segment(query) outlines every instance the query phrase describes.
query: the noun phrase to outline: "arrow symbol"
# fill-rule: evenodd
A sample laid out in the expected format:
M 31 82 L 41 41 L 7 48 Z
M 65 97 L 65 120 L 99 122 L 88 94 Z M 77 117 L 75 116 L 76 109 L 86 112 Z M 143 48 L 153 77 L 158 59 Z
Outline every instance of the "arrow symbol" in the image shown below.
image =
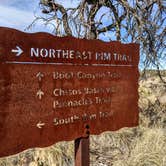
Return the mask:
M 36 127 L 40 129 L 44 126 L 45 126 L 45 123 L 43 123 L 40 121 L 39 121 L 36 126 Z
M 40 83 L 41 81 L 44 76 L 44 74 L 40 72 L 39 73 L 38 72 L 36 76 L 39 80 Z
M 16 46 L 16 49 L 12 49 L 11 52 L 16 53 L 16 55 L 17 57 L 21 55 L 23 52 L 23 50 L 18 46 Z
M 44 93 L 41 89 L 39 90 L 38 91 L 36 95 L 38 98 L 39 96 L 39 100 L 43 99 L 42 98 L 43 95 L 44 97 Z

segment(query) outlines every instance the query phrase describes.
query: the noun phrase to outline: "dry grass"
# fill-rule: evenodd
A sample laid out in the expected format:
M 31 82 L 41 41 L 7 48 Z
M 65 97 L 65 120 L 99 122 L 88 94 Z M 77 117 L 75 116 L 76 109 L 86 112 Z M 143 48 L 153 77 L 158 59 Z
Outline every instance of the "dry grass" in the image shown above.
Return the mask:
M 148 76 L 148 80 L 140 79 L 140 86 L 139 90 L 140 98 L 139 102 L 140 112 L 140 125 L 135 128 L 124 128 L 116 132 L 107 132 L 102 134 L 98 136 L 91 136 L 90 140 L 91 140 L 90 150 L 91 160 L 91 166 L 166 166 L 166 91 L 163 84 L 160 81 L 155 75 L 151 74 L 153 76 Z M 55 145 L 49 148 L 41 149 L 33 149 L 24 152 L 17 155 L 6 158 L 2 158 L 0 161 L 0 166 L 73 166 L 74 160 L 73 156 L 74 156 L 73 142 L 63 142 Z

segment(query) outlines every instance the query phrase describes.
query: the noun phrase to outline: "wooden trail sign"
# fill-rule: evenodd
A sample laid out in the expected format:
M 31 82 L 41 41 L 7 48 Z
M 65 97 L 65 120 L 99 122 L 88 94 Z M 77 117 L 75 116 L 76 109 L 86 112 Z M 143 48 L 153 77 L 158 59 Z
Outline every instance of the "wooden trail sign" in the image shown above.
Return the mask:
M 27 34 L 13 29 L 5 28 L 0 28 L 0 139 L 0 157 L 11 155 L 22 151 L 28 148 L 37 147 L 45 147 L 56 143 L 54 142 L 72 140 L 81 137 L 85 137 L 89 134 L 97 134 L 109 130 L 113 131 L 125 127 L 137 126 L 138 122 L 138 78 L 139 46 L 136 44 L 122 44 L 119 42 L 110 42 L 108 43 L 97 40 L 92 40 L 78 39 L 71 37 L 57 37 L 44 33 Z

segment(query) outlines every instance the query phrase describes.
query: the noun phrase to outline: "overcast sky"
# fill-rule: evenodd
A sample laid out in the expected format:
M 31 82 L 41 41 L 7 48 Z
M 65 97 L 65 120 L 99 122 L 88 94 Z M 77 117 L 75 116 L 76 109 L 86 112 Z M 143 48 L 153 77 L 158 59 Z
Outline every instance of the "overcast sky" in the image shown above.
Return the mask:
M 29 30 L 26 29 L 32 22 L 35 18 L 35 14 L 39 9 L 39 1 L 41 0 L 0 0 L 0 26 L 3 27 L 8 27 L 18 29 L 22 31 L 31 32 L 45 31 L 50 32 L 50 31 L 49 27 L 45 27 L 42 23 L 39 23 L 35 26 Z M 65 0 L 61 1 L 61 4 L 65 5 L 67 7 L 72 7 L 80 1 L 77 0 Z

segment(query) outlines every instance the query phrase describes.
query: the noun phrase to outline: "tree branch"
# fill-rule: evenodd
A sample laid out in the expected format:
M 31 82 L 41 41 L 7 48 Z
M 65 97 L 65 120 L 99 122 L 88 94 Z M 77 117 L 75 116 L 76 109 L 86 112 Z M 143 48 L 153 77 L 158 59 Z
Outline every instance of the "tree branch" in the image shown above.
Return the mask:
M 97 31 L 98 34 L 106 32 L 111 30 L 115 28 L 115 24 L 111 24 L 98 30 Z
M 64 28 L 64 30 L 67 35 L 68 36 L 72 36 L 72 32 L 68 23 L 68 16 L 67 11 L 62 5 L 55 3 L 54 2 L 49 0 L 50 1 L 46 1 L 42 0 L 40 3 L 44 5 L 49 7 L 50 8 L 49 11 L 45 9 L 44 8 L 43 13 L 47 13 L 46 14 L 53 12 L 57 12 L 59 10 L 62 14 L 62 20 Z
M 100 3 L 95 3 L 97 4 L 92 5 L 92 7 L 91 7 L 87 23 L 91 26 L 88 27 L 90 27 L 88 35 L 88 39 L 93 39 L 97 38 L 97 32 L 95 24 L 95 20 L 94 20 L 96 15 L 98 11 L 101 7 L 102 6 L 98 4 Z

